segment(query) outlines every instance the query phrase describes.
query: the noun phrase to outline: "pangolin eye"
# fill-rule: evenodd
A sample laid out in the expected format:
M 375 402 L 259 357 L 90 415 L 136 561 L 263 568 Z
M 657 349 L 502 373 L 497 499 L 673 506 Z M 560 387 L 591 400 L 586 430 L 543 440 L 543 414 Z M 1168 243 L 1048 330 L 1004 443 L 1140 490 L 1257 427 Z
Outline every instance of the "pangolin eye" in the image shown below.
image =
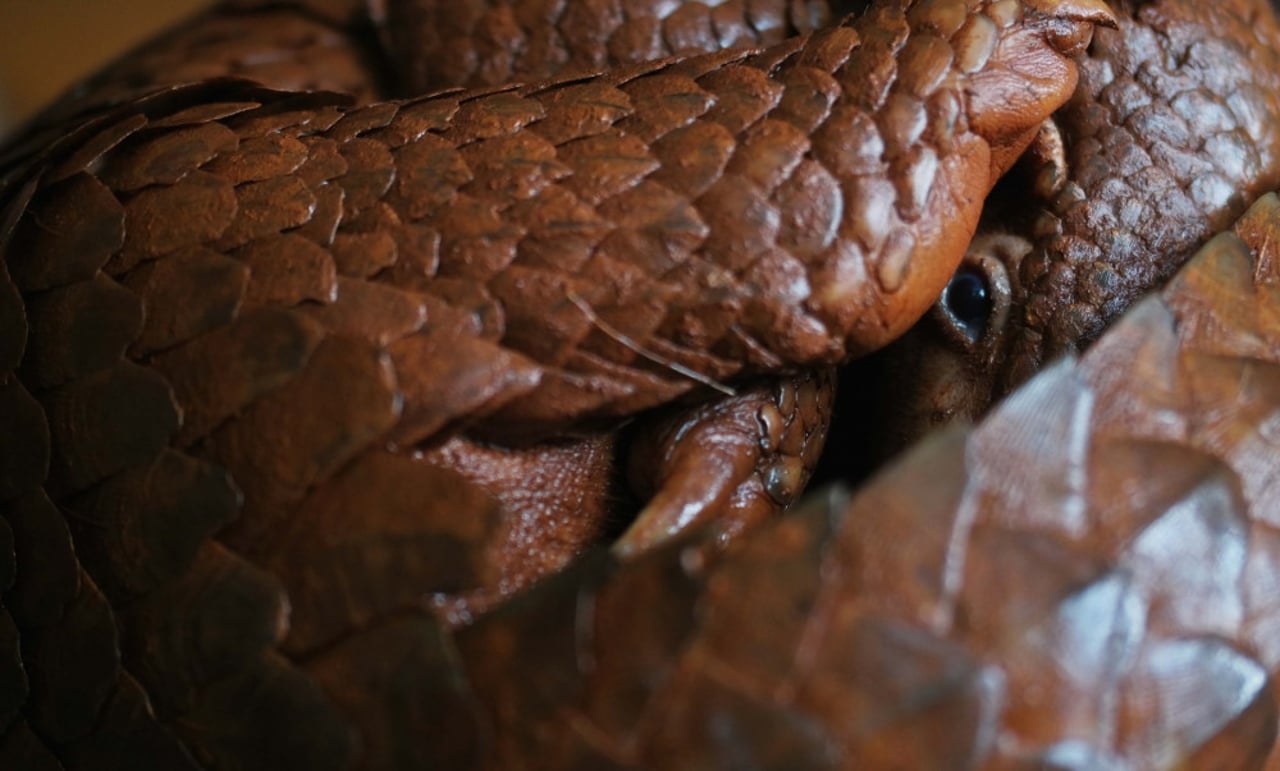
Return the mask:
M 992 289 L 984 272 L 975 266 L 963 265 L 953 276 L 946 288 L 941 299 L 942 305 L 955 326 L 971 343 L 976 343 L 984 334 L 988 326 L 995 302 Z
M 1014 296 L 1012 277 L 1018 275 L 1022 261 L 1032 250 L 1032 242 L 1021 236 L 998 232 L 979 235 L 974 241 L 931 312 L 937 328 L 951 344 L 990 363 L 1002 346 Z

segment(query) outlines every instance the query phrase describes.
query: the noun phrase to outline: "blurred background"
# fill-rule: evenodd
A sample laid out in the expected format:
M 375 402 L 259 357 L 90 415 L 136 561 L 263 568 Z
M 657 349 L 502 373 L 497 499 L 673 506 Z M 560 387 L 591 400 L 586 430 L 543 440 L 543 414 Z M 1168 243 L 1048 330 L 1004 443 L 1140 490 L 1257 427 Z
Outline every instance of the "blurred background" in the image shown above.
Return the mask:
M 0 0 L 0 141 L 19 124 L 79 79 L 95 70 L 133 46 L 200 8 L 211 4 L 211 0 Z

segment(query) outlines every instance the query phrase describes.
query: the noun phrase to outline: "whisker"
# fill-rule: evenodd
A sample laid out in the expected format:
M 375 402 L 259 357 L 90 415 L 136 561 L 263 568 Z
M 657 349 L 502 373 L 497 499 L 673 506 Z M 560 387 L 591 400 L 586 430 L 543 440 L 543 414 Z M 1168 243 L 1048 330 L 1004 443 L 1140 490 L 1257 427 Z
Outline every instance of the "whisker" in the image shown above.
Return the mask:
M 736 396 L 736 390 L 704 374 L 647 350 L 640 344 L 612 326 L 599 317 L 585 300 L 575 292 L 569 291 L 567 295 L 568 299 L 587 317 L 589 321 L 607 335 L 636 354 L 687 378 L 699 383 L 727 396 Z

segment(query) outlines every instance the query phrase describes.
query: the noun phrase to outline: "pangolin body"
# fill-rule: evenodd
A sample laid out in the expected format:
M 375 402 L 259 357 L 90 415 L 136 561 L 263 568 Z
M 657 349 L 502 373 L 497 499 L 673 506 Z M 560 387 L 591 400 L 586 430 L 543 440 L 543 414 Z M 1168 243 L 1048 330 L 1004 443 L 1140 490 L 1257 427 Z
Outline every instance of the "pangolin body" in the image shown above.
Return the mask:
M 0 411 L 6 418 L 0 488 L 13 560 L 1 563 L 0 719 L 8 721 L 0 759 L 22 768 L 686 768 L 1011 765 L 1022 763 L 1168 765 L 1199 757 L 1253 762 L 1267 753 L 1275 724 L 1264 641 L 1266 480 L 1267 386 L 1224 437 L 1212 427 L 1158 435 L 1211 485 L 1134 499 L 1133 527 L 1161 535 L 1158 505 L 1215 531 L 1261 533 L 1241 546 L 1253 573 L 1210 562 L 1238 621 L 1175 625 L 1199 599 L 1157 593 L 1162 569 L 1119 530 L 1074 529 L 1117 482 L 1088 466 L 1097 416 L 1132 402 L 1104 364 L 1064 365 L 1012 406 L 1048 421 L 1008 439 L 998 420 L 925 449 L 948 473 L 894 471 L 853 501 L 882 517 L 859 518 L 829 497 L 767 529 L 740 531 L 791 501 L 820 448 L 831 381 L 806 371 L 888 343 L 934 301 L 977 225 L 982 200 L 1073 90 L 1075 56 L 1111 12 L 1093 0 L 878 2 L 858 18 L 750 54 L 737 50 L 652 63 L 652 56 L 776 39 L 826 23 L 825 12 L 800 3 L 699 5 L 462 4 L 448 9 L 397 2 L 349 35 L 354 3 L 230 4 L 106 72 L 44 115 L 3 158 Z M 1241 241 L 1218 242 L 1165 300 L 1164 347 L 1135 365 L 1168 375 L 1169 400 L 1137 407 L 1139 414 L 1193 414 L 1203 388 L 1256 387 L 1268 359 L 1271 209 L 1261 205 L 1239 224 Z M 1073 628 L 1031 623 L 1064 614 L 1096 583 L 1146 616 L 1106 636 L 1129 690 L 1043 677 L 1013 640 L 1025 628 L 1052 662 Z M 631 488 L 655 494 L 658 526 L 629 539 L 624 564 L 599 547 L 617 527 L 619 420 L 721 387 L 737 394 L 629 427 Z M 369 59 L 379 35 L 413 89 L 568 66 L 556 80 L 379 103 L 391 79 Z M 1158 719 L 1147 732 L 1128 725 L 1186 672 L 1222 686 L 1193 725 Z M 939 600 L 917 597 L 908 568 L 857 555 L 896 536 L 916 580 L 941 565 Z M 722 561 L 681 516 L 688 507 L 740 517 L 709 536 L 742 540 Z M 995 602 L 1000 565 L 1027 566 L 1029 605 Z M 992 447 L 1047 478 L 1006 491 Z M 923 525 L 905 533 L 875 496 L 905 494 Z M 1125 438 L 1105 459 L 1140 463 L 1157 451 Z M 1062 434 L 1067 456 L 1026 448 L 1020 437 Z M 1230 295 L 1241 313 L 1220 329 L 1203 321 Z M 727 468 L 702 501 L 697 475 Z M 575 68 L 634 62 L 592 78 Z M 1132 324 L 1108 338 L 1133 351 Z M 257 78 L 273 88 L 213 78 L 228 74 Z M 929 549 L 944 532 L 952 551 Z

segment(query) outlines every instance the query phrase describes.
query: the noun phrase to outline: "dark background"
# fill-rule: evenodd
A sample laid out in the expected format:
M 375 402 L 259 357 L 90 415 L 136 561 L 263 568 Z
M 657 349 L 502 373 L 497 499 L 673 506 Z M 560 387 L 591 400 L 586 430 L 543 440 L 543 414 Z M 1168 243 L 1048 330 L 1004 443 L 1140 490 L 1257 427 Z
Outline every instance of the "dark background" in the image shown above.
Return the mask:
M 90 73 L 134 45 L 199 8 L 210 4 L 211 0 L 0 0 L 0 137 L 82 77 Z

